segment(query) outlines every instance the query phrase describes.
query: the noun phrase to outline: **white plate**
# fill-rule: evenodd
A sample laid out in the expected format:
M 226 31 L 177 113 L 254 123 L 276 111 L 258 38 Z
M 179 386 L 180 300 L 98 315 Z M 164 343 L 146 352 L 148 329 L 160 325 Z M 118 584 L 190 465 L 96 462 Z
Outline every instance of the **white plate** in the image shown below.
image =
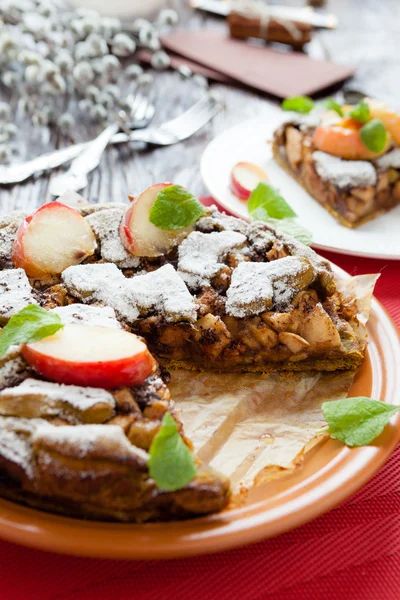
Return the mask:
M 204 182 L 210 193 L 220 205 L 236 216 L 248 218 L 247 205 L 235 197 L 230 190 L 230 176 L 232 167 L 239 161 L 248 161 L 260 165 L 267 173 L 273 185 L 277 187 L 298 215 L 298 221 L 313 233 L 313 246 L 319 248 L 352 255 L 393 260 L 400 259 L 400 206 L 386 214 L 354 230 L 342 226 L 306 192 L 303 188 L 273 161 L 270 143 L 273 132 L 285 117 L 281 110 L 271 106 L 264 116 L 246 121 L 222 133 L 211 142 L 204 151 L 201 161 L 201 172 Z

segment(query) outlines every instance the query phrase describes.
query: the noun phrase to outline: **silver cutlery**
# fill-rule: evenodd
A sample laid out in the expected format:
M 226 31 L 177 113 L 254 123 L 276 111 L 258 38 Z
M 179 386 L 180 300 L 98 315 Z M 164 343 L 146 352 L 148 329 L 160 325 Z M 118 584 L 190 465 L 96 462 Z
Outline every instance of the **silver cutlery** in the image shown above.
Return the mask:
M 199 101 L 187 111 L 178 117 L 157 127 L 153 127 L 135 131 L 128 135 L 123 132 L 115 134 L 111 140 L 112 144 L 131 142 L 139 142 L 138 146 L 134 145 L 135 149 L 143 149 L 144 145 L 171 145 L 189 138 L 209 122 L 222 108 L 220 101 L 212 95 L 208 93 Z M 91 142 L 78 144 L 46 154 L 27 162 L 9 166 L 0 166 L 0 184 L 4 185 L 18 183 L 40 172 L 50 170 L 69 162 L 81 153 Z
M 120 123 L 115 123 L 109 126 L 76 157 L 72 162 L 70 167 L 67 172 L 58 175 L 50 181 L 49 191 L 52 196 L 60 196 L 68 191 L 79 191 L 86 187 L 88 183 L 87 175 L 97 167 L 106 148 L 113 136 L 120 130 Z
M 222 105 L 218 99 L 212 93 L 208 93 L 199 101 L 184 113 L 174 119 L 156 127 L 151 127 L 138 131 L 132 132 L 127 140 L 124 133 L 117 133 L 111 141 L 115 144 L 128 141 L 145 143 L 150 145 L 163 146 L 173 145 L 186 139 L 192 136 L 209 122 L 222 109 Z
M 151 91 L 152 83 L 146 81 L 139 84 L 133 95 L 128 96 L 127 103 L 128 109 L 128 113 L 124 110 L 120 110 L 116 116 L 117 122 L 107 127 L 101 134 L 85 147 L 81 153 L 73 160 L 68 171 L 57 176 L 51 180 L 49 190 L 50 194 L 56 196 L 60 196 L 68 191 L 78 191 L 86 187 L 88 183 L 87 175 L 97 167 L 100 163 L 103 153 L 113 137 L 121 128 L 130 135 L 130 130 L 143 127 L 148 125 L 154 114 L 154 107 L 151 103 Z

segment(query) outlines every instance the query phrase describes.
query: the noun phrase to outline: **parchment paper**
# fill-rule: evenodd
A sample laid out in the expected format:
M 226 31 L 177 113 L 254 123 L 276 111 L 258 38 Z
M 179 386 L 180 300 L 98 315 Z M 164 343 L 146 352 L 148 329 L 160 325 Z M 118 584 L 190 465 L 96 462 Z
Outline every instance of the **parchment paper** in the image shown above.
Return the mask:
M 319 431 L 325 424 L 321 410 L 322 402 L 345 398 L 354 378 L 354 372 L 325 373 L 307 372 L 265 375 L 252 373 L 247 374 L 174 371 L 169 387 L 187 436 L 193 441 L 196 454 L 201 461 L 212 466 L 230 478 L 233 491 L 237 493 L 267 480 L 287 473 L 303 460 L 306 452 L 323 438 Z M 357 317 L 352 324 L 361 340 L 366 338 L 365 326 L 369 315 L 372 295 L 377 275 L 364 275 L 349 279 L 341 284 L 343 295 L 354 298 L 357 308 Z

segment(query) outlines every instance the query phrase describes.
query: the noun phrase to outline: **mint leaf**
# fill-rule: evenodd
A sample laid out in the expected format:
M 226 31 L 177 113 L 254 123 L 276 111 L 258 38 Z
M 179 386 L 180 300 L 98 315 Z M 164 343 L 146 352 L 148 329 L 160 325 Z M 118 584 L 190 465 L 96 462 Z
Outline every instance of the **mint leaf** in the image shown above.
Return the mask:
M 308 246 L 312 243 L 313 239 L 312 234 L 308 229 L 299 224 L 296 220 L 292 219 L 283 219 L 281 220 L 269 218 L 264 220 L 273 227 L 279 232 L 284 233 L 293 237 L 302 243 Z
M 248 212 L 253 219 L 267 222 L 280 232 L 291 235 L 306 245 L 310 245 L 312 241 L 312 237 L 310 232 L 295 221 L 296 214 L 290 206 L 273 186 L 265 183 L 260 183 L 251 194 L 248 201 Z
M 251 194 L 248 201 L 248 212 L 255 220 L 268 220 L 268 218 L 281 219 L 296 217 L 296 214 L 290 206 L 272 185 L 264 183 L 259 183 L 255 189 Z
M 368 105 L 365 101 L 361 101 L 349 112 L 349 116 L 354 120 L 359 123 L 365 123 L 371 119 L 370 110 Z
M 385 147 L 387 139 L 387 133 L 385 128 L 382 122 L 378 119 L 372 119 L 361 128 L 360 132 L 360 136 L 363 143 L 368 149 L 374 152 L 379 153 L 383 151 Z
M 301 96 L 297 97 L 293 97 L 285 99 L 281 104 L 281 108 L 286 111 L 292 111 L 297 112 L 303 114 L 308 114 L 315 106 L 314 101 L 310 98 L 306 96 Z
M 327 98 L 323 103 L 327 110 L 332 110 L 336 112 L 339 116 L 343 117 L 344 115 L 342 107 L 334 100 L 331 98 Z
M 0 356 L 3 356 L 11 345 L 36 341 L 53 334 L 63 327 L 63 323 L 58 315 L 48 311 L 36 305 L 32 304 L 24 308 L 10 319 L 0 334 Z
M 179 433 L 177 425 L 171 414 L 167 412 L 164 416 L 162 421 L 161 428 L 154 438 L 149 451 L 150 457 L 148 464 L 150 476 L 154 479 L 159 488 L 168 491 L 174 491 L 182 488 L 194 478 L 196 474 L 196 467 L 193 455 L 182 439 Z
M 391 417 L 400 410 L 400 407 L 364 397 L 356 397 L 341 400 L 323 403 L 322 410 L 325 419 L 329 427 L 329 432 L 331 437 L 340 441 L 351 447 L 367 445 L 371 443 L 383 430 L 388 423 Z
M 158 194 L 155 202 L 150 211 L 149 219 L 152 224 L 164 230 L 178 230 L 189 226 L 196 222 L 204 213 L 205 209 L 195 196 L 179 185 L 172 185 L 165 188 Z

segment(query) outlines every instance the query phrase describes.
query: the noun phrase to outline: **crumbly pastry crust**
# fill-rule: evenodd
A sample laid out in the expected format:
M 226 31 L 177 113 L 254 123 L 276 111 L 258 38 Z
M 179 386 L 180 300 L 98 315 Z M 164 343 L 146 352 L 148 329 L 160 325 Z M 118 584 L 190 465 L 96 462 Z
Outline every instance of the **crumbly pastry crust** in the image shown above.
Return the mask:
M 158 489 L 147 468 L 148 451 L 152 440 L 159 429 L 164 413 L 169 410 L 177 420 L 167 387 L 158 374 L 153 374 L 140 386 L 109 391 L 58 385 L 29 378 L 18 387 L 4 389 L 0 395 L 0 443 L 0 496 L 40 509 L 80 518 L 137 522 L 187 518 L 219 511 L 226 507 L 230 498 L 229 481 L 209 467 L 200 466 L 194 480 L 177 492 L 167 492 Z
M 350 228 L 354 228 L 389 211 L 400 203 L 400 149 L 396 148 L 374 161 L 348 161 L 314 150 L 312 143 L 312 133 L 317 124 L 309 114 L 304 117 L 285 122 L 274 133 L 272 148 L 274 158 L 302 187 L 343 225 Z
M 4 290 L 0 290 L 0 305 L 3 323 L 17 310 L 33 301 L 59 314 L 64 323 L 81 323 L 126 329 L 144 337 L 163 367 L 203 370 L 236 371 L 356 370 L 363 359 L 365 346 L 352 327 L 357 324 L 355 304 L 344 299 L 338 291 L 330 265 L 311 249 L 261 223 L 249 223 L 223 214 L 212 208 L 197 223 L 193 232 L 167 255 L 155 258 L 128 257 L 110 237 L 117 234 L 122 213 L 120 206 L 109 205 L 80 209 L 94 228 L 98 241 L 97 253 L 80 265 L 68 268 L 60 276 L 46 282 L 29 279 L 7 262 L 1 263 L 0 280 L 5 282 Z M 94 390 L 40 381 L 24 362 L 16 346 L 0 360 L 0 495 L 41 509 L 84 518 L 141 522 L 155 520 L 186 518 L 222 510 L 229 503 L 230 489 L 228 480 L 207 467 L 200 465 L 196 478 L 181 490 L 169 492 L 158 490 L 147 469 L 148 450 L 166 412 L 171 412 L 179 423 L 165 383 L 165 371 L 156 371 L 140 386 L 115 390 Z M 15 227 L 10 229 L 5 244 L 12 243 Z

